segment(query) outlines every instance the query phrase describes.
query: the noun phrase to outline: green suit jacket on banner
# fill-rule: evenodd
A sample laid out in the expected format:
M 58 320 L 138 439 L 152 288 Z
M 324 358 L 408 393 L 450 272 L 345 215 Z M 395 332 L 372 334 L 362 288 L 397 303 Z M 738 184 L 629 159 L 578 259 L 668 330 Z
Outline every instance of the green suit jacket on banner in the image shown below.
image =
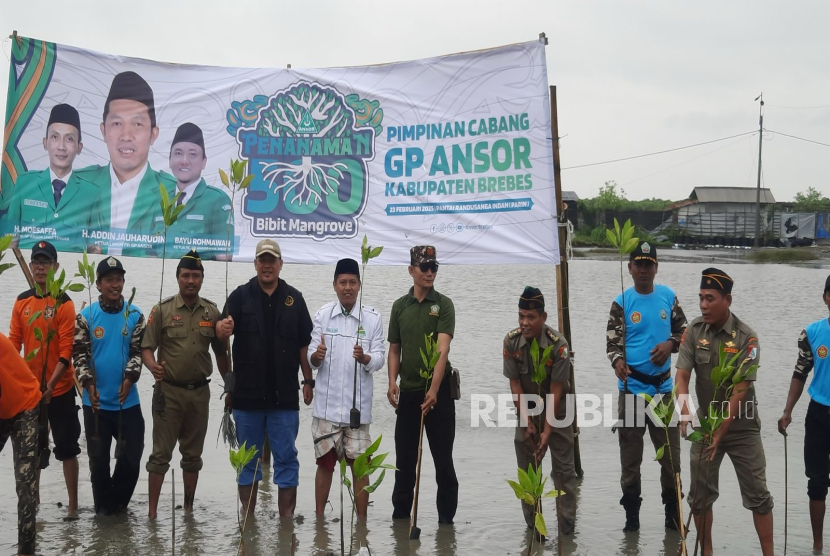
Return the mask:
M 91 241 L 88 237 L 90 232 L 101 229 L 100 217 L 102 193 L 99 187 L 86 180 L 81 172 L 73 171 L 57 206 L 55 204 L 50 169 L 40 171 L 31 171 L 21 174 L 16 181 L 5 222 L 4 233 L 10 233 L 19 238 L 19 248 L 29 248 L 37 242 L 43 240 L 51 242 L 58 251 L 82 251 Z
M 184 208 L 179 214 L 176 222 L 168 229 L 166 257 L 179 258 L 192 248 L 197 249 L 202 259 L 215 259 L 217 255 L 225 255 L 228 236 L 228 227 L 230 223 L 230 244 L 229 253 L 233 254 L 234 235 L 233 216 L 231 201 L 227 194 L 219 189 L 208 185 L 202 178 L 194 190 L 191 200 L 185 199 Z M 159 214 L 155 218 L 151 233 L 163 235 L 164 231 L 163 217 Z M 178 191 L 174 186 L 168 189 L 171 200 Z
M 148 236 L 152 234 L 153 223 L 156 216 L 161 216 L 161 211 L 159 185 L 163 184 L 169 191 L 176 183 L 174 176 L 153 170 L 149 165 L 139 185 L 129 221 L 127 230 L 111 230 L 111 190 L 112 190 L 110 165 L 101 166 L 97 165 L 77 170 L 81 177 L 96 185 L 101 190 L 100 216 L 99 220 L 102 231 L 123 232 L 134 235 L 144 234 Z M 137 240 L 134 245 L 125 244 L 122 250 L 122 255 L 133 256 L 145 256 L 153 251 L 152 246 Z M 107 252 L 105 244 L 103 252 Z

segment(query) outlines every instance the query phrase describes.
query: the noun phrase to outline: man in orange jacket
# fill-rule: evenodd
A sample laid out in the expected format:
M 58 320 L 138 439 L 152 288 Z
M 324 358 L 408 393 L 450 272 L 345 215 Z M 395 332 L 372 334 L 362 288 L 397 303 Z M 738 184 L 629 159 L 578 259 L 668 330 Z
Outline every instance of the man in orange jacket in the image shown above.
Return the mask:
M 0 453 L 11 436 L 12 443 L 15 479 L 18 498 L 18 555 L 29 555 L 35 553 L 36 526 L 36 484 L 35 473 L 37 465 L 37 434 L 39 401 L 41 397 L 38 382 L 6 336 L 0 334 Z
M 42 399 L 52 431 L 55 458 L 63 463 L 63 472 L 69 498 L 67 520 L 77 519 L 79 467 L 77 457 L 80 452 L 79 440 L 81 429 L 78 415 L 79 407 L 75 404 L 74 373 L 71 362 L 74 339 L 75 308 L 70 298 L 66 295 L 56 311 L 55 300 L 48 296 L 41 297 L 34 288 L 19 295 L 14 305 L 10 327 L 9 340 L 19 354 L 22 346 L 24 356 L 37 348 L 41 348 L 28 363 L 30 371 L 41 384 Z M 57 252 L 51 243 L 40 241 L 32 249 L 30 267 L 34 280 L 43 292 L 45 288 L 49 270 L 58 271 Z M 39 484 L 40 470 L 46 468 L 49 462 L 49 448 L 41 453 L 36 476 Z M 47 350 L 46 342 L 47 330 L 56 332 Z M 43 332 L 44 346 L 35 335 L 36 327 Z M 38 312 L 42 313 L 30 324 L 30 317 Z

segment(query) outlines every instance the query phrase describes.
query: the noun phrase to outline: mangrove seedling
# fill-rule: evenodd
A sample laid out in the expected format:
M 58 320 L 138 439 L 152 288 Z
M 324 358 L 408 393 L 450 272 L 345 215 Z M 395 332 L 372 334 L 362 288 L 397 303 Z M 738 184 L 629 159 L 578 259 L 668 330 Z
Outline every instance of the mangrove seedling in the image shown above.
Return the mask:
M 665 443 L 656 450 L 655 461 L 661 461 L 665 455 L 666 449 L 668 449 L 670 467 L 674 470 L 673 459 L 673 455 L 669 435 L 669 430 L 673 423 L 675 414 L 675 402 L 677 386 L 675 383 L 668 402 L 665 395 L 661 395 L 656 403 L 652 403 L 654 398 L 648 394 L 644 393 L 639 394 L 652 409 L 652 412 L 659 422 L 664 431 L 665 439 Z M 674 472 L 674 478 L 678 516 L 678 521 L 677 525 L 681 539 L 681 555 L 686 556 L 686 530 L 684 526 L 682 506 L 680 473 Z
M 122 313 L 124 318 L 124 326 L 122 330 L 122 357 L 121 380 L 120 384 L 122 385 L 126 379 L 126 367 L 129 361 L 130 357 L 131 338 L 129 330 L 129 319 L 131 315 L 140 311 L 132 306 L 136 293 L 136 289 L 134 286 L 131 291 L 131 296 L 126 302 Z M 119 400 L 119 409 L 117 435 L 117 439 L 115 451 L 115 458 L 120 459 L 126 452 L 126 442 L 122 437 L 122 425 L 123 403 Z
M 96 271 L 94 262 L 89 261 L 87 250 L 85 248 L 83 254 L 83 259 L 78 261 L 78 271 L 74 276 L 80 278 L 86 283 L 86 287 L 88 294 L 89 319 L 88 326 L 90 344 L 90 352 L 89 363 L 93 386 L 93 390 L 97 392 L 97 375 L 95 366 L 94 347 L 94 330 L 92 306 L 92 290 L 93 286 L 96 282 Z M 94 431 L 91 440 L 90 451 L 96 455 L 100 455 L 101 449 L 99 431 L 99 415 L 98 410 L 93 407 L 94 417 Z
M 606 229 L 607 239 L 618 252 L 619 257 L 621 294 L 623 316 L 621 334 L 623 340 L 622 353 L 622 360 L 624 365 L 626 365 L 625 343 L 626 337 L 625 300 L 624 269 L 624 256 L 629 254 L 635 250 L 639 241 L 639 237 L 633 237 L 635 229 L 629 218 L 621 228 L 616 218 L 614 220 L 614 229 Z
M 534 468 L 533 464 L 528 464 L 527 472 L 521 468 L 517 469 L 518 481 L 507 480 L 518 499 L 534 508 L 534 533 L 531 537 L 531 542 L 528 548 L 527 554 L 531 555 L 536 532 L 542 536 L 547 536 L 547 530 L 544 518 L 542 513 L 535 510 L 541 506 L 541 502 L 543 498 L 556 498 L 565 494 L 563 491 L 555 489 L 548 492 L 544 493 L 545 484 L 547 479 L 541 471 Z
M 9 248 L 13 240 L 13 235 L 7 235 L 0 238 L 0 274 L 16 265 L 13 263 L 2 263 L 2 259 L 3 259 L 5 255 L 5 251 Z
M 249 449 L 244 441 L 238 449 L 229 449 L 229 456 L 230 462 L 236 473 L 236 479 L 237 483 L 243 470 L 257 455 L 258 451 L 256 445 L 252 445 Z M 237 512 L 238 528 L 240 535 L 240 543 L 238 547 L 237 554 L 245 555 L 244 538 L 244 534 L 250 507 L 250 498 L 246 507 L 245 518 L 241 521 L 239 509 L 239 498 L 237 497 Z M 260 458 L 258 458 L 254 474 L 255 478 L 260 462 Z M 253 495 L 253 488 L 250 494 Z
M 352 471 L 355 489 L 376 471 L 382 469 L 381 474 L 373 484 L 365 484 L 359 491 L 355 492 L 352 482 L 347 478 L 347 464 L 345 456 L 340 462 L 341 481 L 345 484 L 352 502 L 350 533 L 350 543 L 349 556 L 352 554 L 352 546 L 354 542 L 354 521 L 356 510 L 356 497 L 363 492 L 371 494 L 379 487 L 383 480 L 387 469 L 398 470 L 394 465 L 383 463 L 389 453 L 378 454 L 372 457 L 378 449 L 382 439 L 381 434 L 366 451 L 355 459 L 352 465 Z
M 41 393 L 45 392 L 47 388 L 46 380 L 50 346 L 57 334 L 57 330 L 52 324 L 57 318 L 59 310 L 67 298 L 67 292 L 81 292 L 84 288 L 83 284 L 67 281 L 66 272 L 62 269 L 59 277 L 55 277 L 54 268 L 50 268 L 47 274 L 45 289 L 38 284 L 34 284 L 38 296 L 52 300 L 52 305 L 47 304 L 43 311 L 35 311 L 29 319 L 27 325 L 32 326 L 42 315 L 45 328 L 38 326 L 33 326 L 33 333 L 39 345 L 30 351 L 26 356 L 26 361 L 30 361 L 40 354 L 42 366 L 40 389 Z M 39 414 L 38 441 L 39 454 L 43 456 L 48 450 L 48 413 L 44 406 L 45 402 L 42 396 L 40 403 Z
M 441 353 L 438 349 L 438 344 L 432 333 L 424 335 L 425 339 L 425 347 L 419 348 L 423 363 L 426 369 L 420 369 L 419 374 L 425 381 L 425 395 L 430 387 L 434 372 L 434 369 L 440 359 Z M 422 410 L 420 425 L 419 439 L 416 468 L 416 479 L 412 514 L 410 526 L 410 539 L 419 539 L 421 530 L 417 526 L 417 512 L 418 506 L 420 474 L 422 458 L 422 446 L 425 414 Z
M 362 269 L 361 278 L 362 280 L 358 305 L 358 327 L 356 343 L 360 344 L 360 336 L 363 331 L 362 324 L 362 296 L 365 283 L 366 268 L 370 259 L 378 257 L 383 250 L 383 246 L 375 247 L 368 246 L 368 238 L 365 234 L 363 240 L 361 247 L 361 253 Z M 360 420 L 361 416 L 359 408 L 357 408 L 356 391 L 358 364 L 356 359 L 354 365 L 353 388 L 353 406 L 350 412 L 350 429 L 358 429 L 360 426 Z

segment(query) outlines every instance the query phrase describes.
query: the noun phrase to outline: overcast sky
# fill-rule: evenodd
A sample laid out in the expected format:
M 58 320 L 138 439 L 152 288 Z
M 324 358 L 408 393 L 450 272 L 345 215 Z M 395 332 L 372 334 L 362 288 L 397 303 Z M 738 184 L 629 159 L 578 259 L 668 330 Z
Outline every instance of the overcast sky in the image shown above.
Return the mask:
M 250 67 L 319 67 L 370 64 L 421 58 L 535 39 L 542 30 L 548 34 L 548 79 L 558 92 L 563 188 L 584 197 L 594 196 L 606 180 L 615 180 L 631 199 L 654 197 L 683 199 L 698 185 L 756 186 L 758 134 L 666 154 L 585 168 L 568 167 L 650 153 L 758 130 L 758 104 L 752 100 L 764 91 L 766 129 L 830 144 L 830 0 L 638 1 L 458 1 L 333 1 L 298 2 L 242 0 L 146 1 L 130 4 L 85 0 L 3 2 L 0 8 L 0 32 L 7 36 L 15 28 L 21 35 L 105 52 L 169 62 Z M 768 133 L 763 136 L 763 183 L 783 202 L 812 185 L 830 197 L 830 148 Z M 7 89 L 10 41 L 4 38 L 0 87 Z M 0 101 L 5 115 L 5 94 Z

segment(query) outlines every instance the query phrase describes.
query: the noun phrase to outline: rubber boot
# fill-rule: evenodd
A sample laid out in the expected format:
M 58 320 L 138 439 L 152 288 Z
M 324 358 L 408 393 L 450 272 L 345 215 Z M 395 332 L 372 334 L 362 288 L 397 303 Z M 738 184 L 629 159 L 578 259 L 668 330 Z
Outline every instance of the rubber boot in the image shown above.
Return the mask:
M 623 532 L 631 532 L 638 531 L 640 527 L 639 515 L 640 505 L 639 503 L 635 504 L 625 504 L 626 518 L 626 523 Z
M 679 518 L 676 503 L 669 503 L 665 505 L 665 528 L 673 530 L 678 530 L 678 524 Z

